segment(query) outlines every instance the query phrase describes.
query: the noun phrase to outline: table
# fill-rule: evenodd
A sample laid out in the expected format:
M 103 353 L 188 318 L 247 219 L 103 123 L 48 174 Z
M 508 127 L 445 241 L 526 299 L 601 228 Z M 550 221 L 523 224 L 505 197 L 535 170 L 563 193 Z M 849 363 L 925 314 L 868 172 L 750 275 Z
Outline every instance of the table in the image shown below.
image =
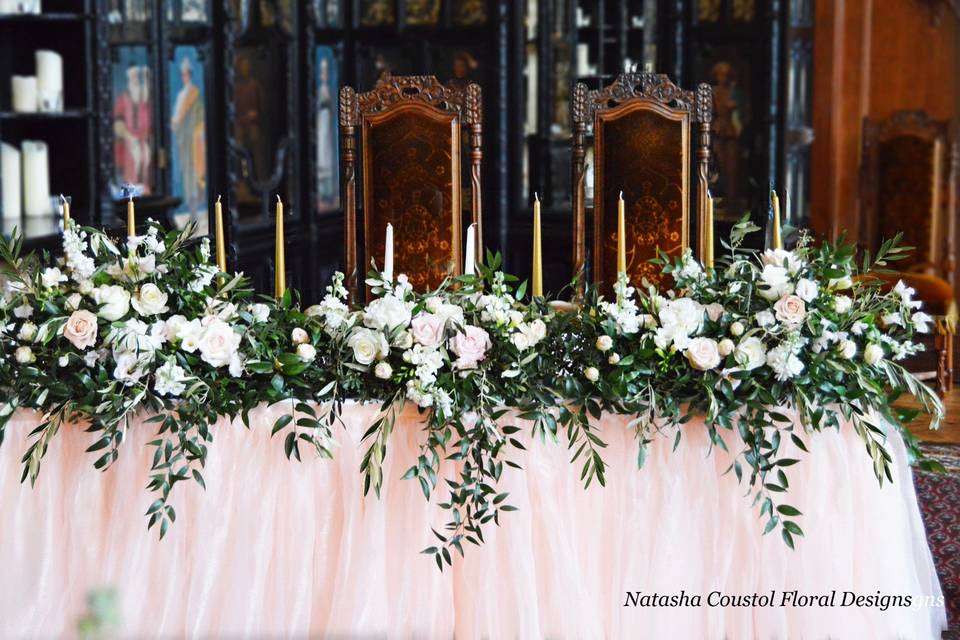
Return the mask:
M 805 438 L 812 453 L 790 469 L 791 503 L 802 510 L 805 535 L 791 552 L 776 534 L 761 536 L 762 524 L 732 474 L 720 477 L 730 458 L 717 448 L 707 457 L 708 439 L 700 421 L 689 422 L 678 450 L 671 453 L 672 437 L 658 438 L 642 471 L 636 468 L 637 445 L 623 415 L 601 418 L 609 483 L 584 490 L 565 446 L 524 439 L 529 449 L 514 456 L 525 471 L 506 470 L 503 484 L 520 511 L 504 514 L 501 527 L 490 526 L 484 548 L 471 547 L 443 573 L 420 550 L 434 543 L 428 525 L 443 526 L 445 513 L 425 501 L 417 483 L 399 479 L 415 458 L 423 430 L 414 407 L 406 407 L 397 424 L 386 462 L 382 497 L 362 497 L 360 436 L 377 412 L 374 406 L 347 406 L 335 460 L 286 461 L 280 438 L 270 440 L 270 426 L 282 407 L 260 407 L 252 414 L 253 430 L 223 419 L 217 424 L 205 474 L 208 490 L 183 482 L 173 492 L 179 518 L 164 541 L 146 530 L 147 482 L 154 425 L 134 422 L 117 462 L 105 473 L 94 470 L 81 425 L 68 425 L 50 448 L 35 490 L 19 483 L 25 438 L 38 416 L 22 411 L 13 418 L 0 454 L 0 637 L 50 637 L 72 632 L 90 589 L 112 585 L 118 592 L 122 636 L 277 636 L 479 637 L 823 638 L 937 637 L 945 622 L 944 606 L 916 606 L 919 598 L 938 598 L 940 591 L 919 513 L 902 439 L 890 437 L 895 482 L 879 487 L 862 446 L 850 427 Z M 772 591 L 819 595 L 848 590 L 864 595 L 911 595 L 914 607 L 708 607 L 708 594 L 747 595 Z M 702 596 L 700 607 L 630 607 L 628 593 Z

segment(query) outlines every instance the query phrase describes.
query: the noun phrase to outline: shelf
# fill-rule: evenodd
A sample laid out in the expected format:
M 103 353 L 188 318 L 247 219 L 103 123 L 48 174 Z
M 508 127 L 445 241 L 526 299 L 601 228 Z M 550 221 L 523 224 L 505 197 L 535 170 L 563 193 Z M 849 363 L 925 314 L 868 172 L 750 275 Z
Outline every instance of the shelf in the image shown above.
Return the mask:
M 22 121 L 45 120 L 60 120 L 85 119 L 91 117 L 92 113 L 86 110 L 66 110 L 62 112 L 22 112 L 0 111 L 0 122 L 5 121 Z
M 91 17 L 84 13 L 62 12 L 50 12 L 52 13 L 30 14 L 0 14 L 0 24 L 7 23 L 13 23 L 34 22 L 38 23 L 45 22 L 58 22 L 83 21 Z

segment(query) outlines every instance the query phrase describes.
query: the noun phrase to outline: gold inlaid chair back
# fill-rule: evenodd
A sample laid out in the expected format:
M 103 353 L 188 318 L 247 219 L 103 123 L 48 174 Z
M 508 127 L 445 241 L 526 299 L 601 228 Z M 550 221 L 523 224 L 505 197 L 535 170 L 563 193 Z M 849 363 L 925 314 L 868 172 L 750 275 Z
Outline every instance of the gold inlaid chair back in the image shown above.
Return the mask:
M 648 263 L 660 249 L 672 256 L 681 254 L 691 243 L 691 169 L 696 155 L 698 221 L 703 218 L 705 203 L 712 97 L 709 85 L 701 84 L 696 93 L 680 89 L 661 74 L 635 73 L 620 75 L 614 83 L 598 91 L 588 91 L 585 85 L 579 83 L 575 89 L 573 110 L 574 132 L 573 166 L 574 194 L 574 266 L 578 271 L 586 261 L 584 166 L 584 139 L 589 123 L 594 127 L 595 193 L 593 207 L 594 242 L 591 280 L 609 286 L 616 280 L 617 220 L 618 197 L 622 189 L 625 202 L 627 272 L 633 285 L 638 287 L 643 279 L 660 286 L 662 278 L 659 267 Z M 698 140 L 693 140 L 692 123 L 698 123 Z
M 955 143 L 950 142 L 950 123 L 931 120 L 922 111 L 900 111 L 880 123 L 865 118 L 863 133 L 863 170 L 861 178 L 861 244 L 874 251 L 882 240 L 903 232 L 903 242 L 916 248 L 906 260 L 896 262 L 894 267 L 902 271 L 920 272 L 942 276 L 953 286 L 954 248 L 954 234 L 956 213 L 956 188 L 957 152 Z
M 472 83 L 464 88 L 442 85 L 432 76 L 388 76 L 381 79 L 372 91 L 357 95 L 351 87 L 341 89 L 341 145 L 344 165 L 346 268 L 349 288 L 353 293 L 373 259 L 379 268 L 383 267 L 385 230 L 388 223 L 394 226 L 394 275 L 406 274 L 416 290 L 424 291 L 439 286 L 445 278 L 460 274 L 462 246 L 461 219 L 461 131 L 467 129 L 470 140 L 472 218 L 478 226 L 477 247 L 481 246 L 480 229 L 480 87 Z M 355 201 L 356 127 L 361 127 L 361 151 L 364 257 L 359 266 L 356 257 L 356 208 Z

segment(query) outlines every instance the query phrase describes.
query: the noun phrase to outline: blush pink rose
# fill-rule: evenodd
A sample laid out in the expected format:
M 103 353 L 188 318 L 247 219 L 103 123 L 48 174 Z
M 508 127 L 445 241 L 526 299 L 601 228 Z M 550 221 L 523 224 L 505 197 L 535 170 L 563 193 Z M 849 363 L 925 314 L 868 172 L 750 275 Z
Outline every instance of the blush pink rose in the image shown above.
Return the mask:
M 799 324 L 804 321 L 806 314 L 806 305 L 802 298 L 796 295 L 784 295 L 775 303 L 774 308 L 778 320 L 786 324 Z
M 72 313 L 64 327 L 63 332 L 64 337 L 69 341 L 78 349 L 82 350 L 95 345 L 98 331 L 97 320 L 96 315 L 89 311 L 85 310 L 77 310 Z
M 487 350 L 492 346 L 488 333 L 480 327 L 469 325 L 463 328 L 463 332 L 459 332 L 450 340 L 450 348 L 459 357 L 454 364 L 459 370 L 476 368 L 478 363 L 484 359 Z
M 432 313 L 419 313 L 412 321 L 411 326 L 411 330 L 414 340 L 421 345 L 428 347 L 434 347 L 440 345 L 443 339 L 446 321 L 443 317 Z

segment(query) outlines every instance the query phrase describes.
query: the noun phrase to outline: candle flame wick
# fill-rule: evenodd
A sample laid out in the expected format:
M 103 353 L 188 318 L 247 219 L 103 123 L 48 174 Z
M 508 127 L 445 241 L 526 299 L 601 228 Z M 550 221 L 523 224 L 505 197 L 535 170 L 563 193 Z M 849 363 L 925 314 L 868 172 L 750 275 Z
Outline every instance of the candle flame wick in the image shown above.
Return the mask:
M 538 192 L 535 192 L 534 197 L 535 195 L 535 199 L 538 203 L 540 201 L 538 196 Z
M 60 197 L 61 202 L 66 203 L 66 199 L 65 197 L 61 192 Z
M 277 196 L 277 201 L 278 203 L 282 203 L 281 199 L 278 193 Z
M 622 189 L 619 193 L 619 199 L 622 200 L 623 198 L 623 193 Z
M 221 195 L 218 194 L 217 201 L 217 203 L 220 203 L 221 199 Z

